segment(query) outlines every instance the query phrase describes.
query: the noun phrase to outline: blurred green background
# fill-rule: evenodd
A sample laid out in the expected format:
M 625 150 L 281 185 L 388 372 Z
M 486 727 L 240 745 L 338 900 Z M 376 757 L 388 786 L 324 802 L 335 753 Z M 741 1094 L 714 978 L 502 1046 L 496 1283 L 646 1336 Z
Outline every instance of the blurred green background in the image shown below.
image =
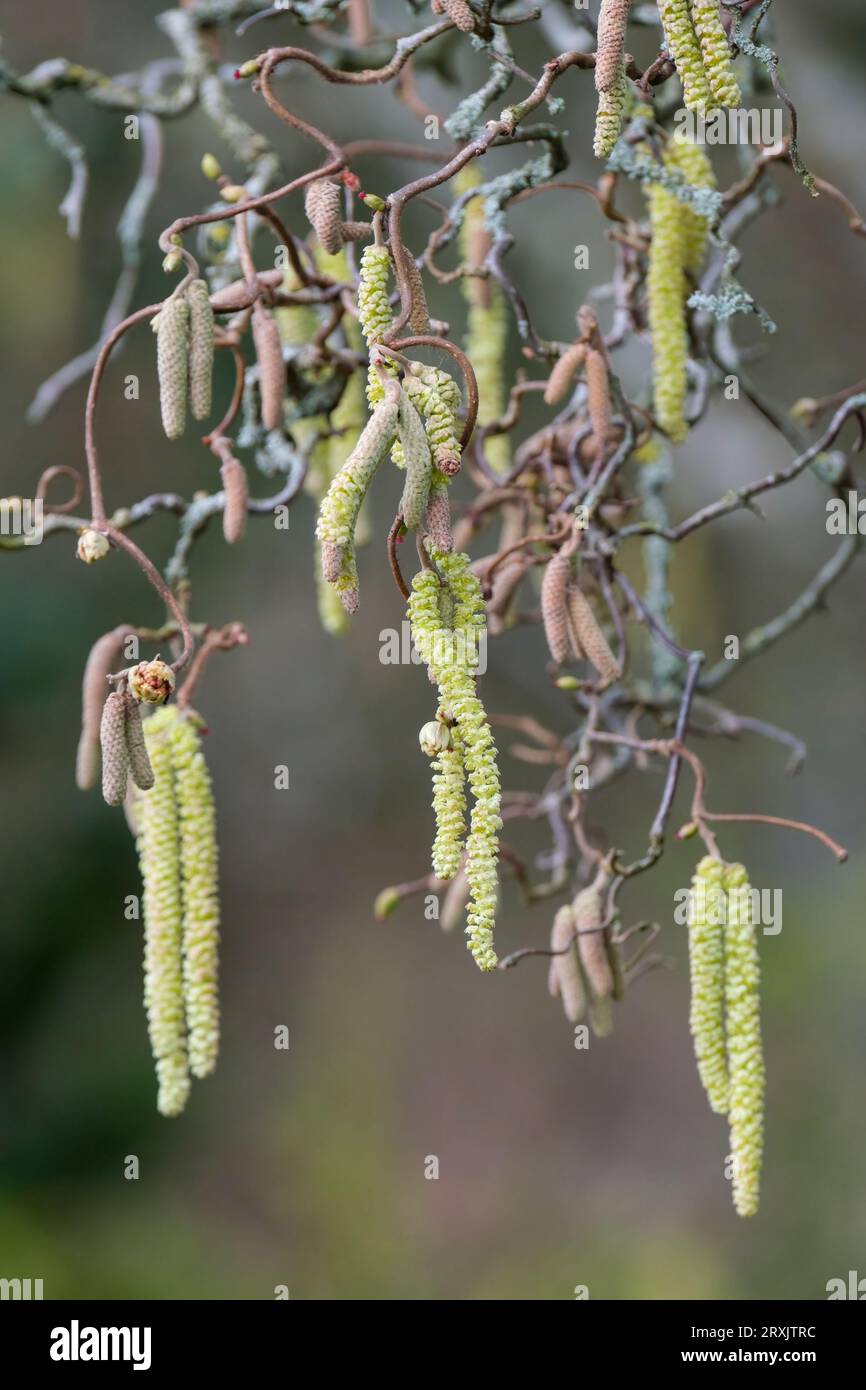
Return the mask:
M 282 1283 L 295 1299 L 569 1299 L 580 1284 L 596 1299 L 822 1298 L 828 1279 L 866 1270 L 864 1051 L 864 612 L 862 564 L 850 570 L 823 612 L 724 688 L 737 710 L 791 727 L 809 742 L 810 758 L 798 778 L 784 777 L 784 749 L 752 739 L 701 746 L 710 766 L 710 805 L 813 819 L 851 847 L 841 870 L 817 843 L 772 829 L 725 828 L 723 850 L 748 862 L 755 885 L 784 889 L 784 931 L 762 942 L 768 1093 L 763 1203 L 755 1221 L 737 1220 L 723 1174 L 727 1130 L 706 1108 L 690 1050 L 684 932 L 672 924 L 673 894 L 691 875 L 695 846 L 672 844 L 661 865 L 622 895 L 627 916 L 658 918 L 671 968 L 643 976 L 618 1011 L 615 1035 L 578 1053 L 559 1008 L 546 997 L 546 962 L 532 958 L 508 974 L 481 978 L 457 936 L 445 937 L 415 898 L 383 925 L 372 921 L 371 901 L 382 885 L 425 873 L 430 840 L 429 771 L 417 748 L 417 728 L 432 712 L 424 671 L 379 664 L 379 633 L 403 617 L 379 544 L 362 554 L 363 609 L 346 640 L 324 636 L 314 614 L 311 502 L 302 500 L 283 533 L 261 518 L 232 553 L 214 527 L 195 548 L 194 616 L 248 624 L 251 646 L 214 660 L 197 701 L 211 730 L 207 749 L 218 797 L 223 883 L 223 1054 L 216 1077 L 196 1087 L 181 1120 L 158 1117 L 141 998 L 140 925 L 123 919 L 124 896 L 140 891 L 133 845 L 121 814 L 73 788 L 81 670 L 91 641 L 119 621 L 160 622 L 157 603 L 123 557 L 85 569 L 67 535 L 0 559 L 3 912 L 0 951 L 0 1276 L 43 1278 L 46 1297 L 269 1299 Z M 20 98 L 1 97 L 3 492 L 28 494 L 49 463 L 83 464 L 81 383 L 37 429 L 23 421 L 41 379 L 95 339 L 118 264 L 113 227 L 136 171 L 137 146 L 123 138 L 123 114 L 99 112 L 71 92 L 54 109 L 86 147 L 92 175 L 81 241 L 70 242 L 57 211 L 68 177 Z M 745 236 L 742 277 L 780 325 L 752 371 L 779 404 L 834 391 L 861 376 L 866 253 L 828 199 L 810 200 L 788 169 L 776 171 L 784 202 Z M 785 606 L 829 554 L 823 491 L 810 476 L 766 502 L 766 521 L 740 513 L 676 549 L 676 620 L 683 640 L 717 657 L 725 633 L 744 633 Z M 856 0 L 825 7 L 789 0 L 776 7 L 785 83 L 798 102 L 804 158 L 865 209 L 862 69 L 866 21 Z M 214 463 L 192 432 L 169 448 L 159 432 L 150 334 L 139 329 L 106 379 L 98 429 L 110 508 L 160 488 L 215 487 Z M 591 200 L 564 194 L 514 209 L 517 244 L 508 261 L 544 335 L 565 337 L 589 283 L 608 278 L 610 250 Z M 57 53 L 115 73 L 170 53 L 151 0 L 70 0 L 6 10 L 4 55 L 19 72 Z M 720 404 L 676 459 L 675 515 L 787 460 L 790 451 L 745 402 Z M 151 214 L 138 305 L 164 294 L 156 235 L 167 222 L 210 197 L 197 165 L 204 148 L 228 155 L 198 112 L 168 127 L 163 185 Z M 284 98 L 340 139 L 369 135 L 420 140 L 423 128 L 388 91 L 343 92 L 293 71 Z M 529 713 L 565 733 L 569 713 L 544 676 L 541 634 L 522 628 L 492 644 L 485 693 L 490 710 Z M 593 814 L 629 855 L 640 852 L 660 784 L 653 776 L 605 792 Z M 574 178 L 591 178 L 592 79 L 576 72 L 561 84 Z M 545 940 L 551 908 L 521 910 L 508 886 L 499 929 L 500 953 Z M 272 136 L 290 175 L 309 166 L 310 148 L 271 121 L 252 95 L 238 91 L 239 107 Z M 288 17 L 225 44 L 227 62 L 299 35 Z M 357 170 L 381 194 L 412 177 L 410 166 L 363 160 Z M 171 552 L 174 522 L 160 517 L 135 534 L 160 564 Z M 535 72 L 553 47 L 528 34 L 515 40 L 523 64 Z M 540 773 L 504 758 L 507 786 L 540 786 Z M 380 536 L 393 513 L 393 479 L 375 494 Z M 414 247 L 431 227 L 431 212 L 415 208 L 408 230 Z M 591 276 L 573 271 L 573 246 L 591 246 Z M 459 326 L 458 298 L 447 294 L 432 310 Z M 465 53 L 457 65 L 467 82 L 480 77 L 481 60 Z M 431 104 L 449 110 L 455 94 L 425 82 Z M 125 373 L 141 375 L 141 401 L 123 400 Z M 288 764 L 291 789 L 274 791 L 273 768 Z M 290 1051 L 274 1050 L 274 1027 L 290 1028 Z M 140 1180 L 124 1179 L 125 1156 L 139 1156 Z M 439 1180 L 425 1179 L 426 1156 L 439 1157 Z M 286 216 L 301 231 L 299 203 Z

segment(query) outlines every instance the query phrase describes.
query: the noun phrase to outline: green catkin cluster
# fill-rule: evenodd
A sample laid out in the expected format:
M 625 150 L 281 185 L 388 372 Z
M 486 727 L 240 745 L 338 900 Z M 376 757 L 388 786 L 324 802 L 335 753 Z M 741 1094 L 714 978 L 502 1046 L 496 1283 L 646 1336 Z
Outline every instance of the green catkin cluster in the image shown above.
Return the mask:
M 443 477 L 450 478 L 459 471 L 461 460 L 460 426 L 457 415 L 461 403 L 460 390 L 452 376 L 446 370 L 412 362 L 404 381 L 404 388 L 422 416 L 436 468 Z M 403 460 L 402 451 L 394 456 L 394 461 L 402 466 Z
M 653 347 L 654 411 L 657 422 L 674 443 L 682 443 L 688 432 L 685 411 L 687 383 L 688 334 L 686 308 L 688 285 L 686 272 L 698 272 L 704 258 L 708 234 L 707 219 L 661 184 L 653 182 L 648 188 L 651 236 L 647 281 L 649 322 Z M 712 166 L 704 150 L 692 143 L 673 139 L 665 153 L 665 165 L 682 174 L 690 187 L 714 187 L 715 181 Z
M 740 864 L 727 865 L 708 855 L 698 865 L 693 879 L 689 921 L 692 1002 L 690 1020 L 699 1072 L 713 1111 L 728 1114 L 733 1172 L 733 1200 L 739 1216 L 754 1216 L 758 1208 L 763 1139 L 764 1069 L 760 1022 L 760 969 L 750 887 L 745 868 Z
M 158 1086 L 157 1106 L 161 1114 L 172 1117 L 182 1113 L 190 1089 L 183 994 L 182 943 L 182 904 L 178 807 L 174 787 L 171 745 L 162 735 L 178 715 L 175 705 L 158 710 L 147 722 L 146 739 L 155 777 L 154 787 L 137 801 L 138 851 L 143 883 L 143 908 L 145 929 L 144 994 L 151 1047 L 156 1066 Z
M 499 419 L 504 412 L 506 401 L 504 370 L 508 333 L 508 313 L 503 290 L 494 280 L 467 276 L 460 281 L 468 307 L 465 349 L 475 372 L 479 395 L 478 424 L 483 427 Z M 483 198 L 479 196 L 468 200 L 458 236 L 462 261 L 474 269 L 483 266 L 490 243 L 490 235 L 486 227 Z M 511 464 L 511 445 L 509 436 L 504 433 L 490 436 L 484 443 L 485 457 L 496 473 L 507 473 Z M 456 190 L 460 195 L 481 182 L 474 164 L 463 167 L 456 181 Z
M 703 54 L 693 23 L 688 0 L 658 0 L 658 7 L 667 46 L 674 60 L 682 84 L 684 104 L 688 109 L 703 112 L 714 104 L 709 82 L 705 71 Z
M 217 852 L 213 796 L 194 717 L 172 705 L 159 708 L 145 723 L 144 734 L 155 777 L 153 789 L 135 796 L 137 844 L 144 887 L 145 959 L 145 1005 L 159 1088 L 157 1105 L 161 1113 L 171 1117 L 181 1112 L 189 1095 L 190 1072 L 201 1078 L 213 1072 L 218 1049 L 219 1021 L 217 992 L 218 908 Z
M 488 972 L 497 966 L 493 937 L 498 885 L 498 833 L 501 827 L 500 787 L 495 745 L 483 705 L 476 693 L 477 646 L 484 629 L 484 604 L 479 582 L 469 568 L 469 557 L 463 554 L 446 554 L 433 550 L 431 557 L 444 576 L 444 592 L 435 571 L 425 569 L 415 576 L 408 606 L 414 643 L 439 689 L 441 704 L 452 724 L 453 746 L 462 750 L 465 773 L 473 799 L 466 847 L 465 870 L 470 890 L 467 924 L 470 951 L 481 969 Z M 456 825 L 463 812 L 452 788 L 446 807 L 443 789 L 438 810 L 440 831 L 444 828 L 444 813 L 450 815 Z M 454 872 L 459 864 L 460 840 L 453 833 L 449 841 Z M 443 619 L 443 605 L 450 620 Z
M 721 21 L 718 0 L 691 0 L 692 19 L 701 50 L 707 80 L 715 102 L 721 107 L 737 107 L 741 99 L 740 89 L 732 67 L 729 43 Z
M 712 912 L 713 899 L 722 889 L 724 867 L 720 860 L 707 856 L 699 863 L 692 881 L 689 922 L 690 998 L 690 1025 L 699 1075 L 712 1110 L 719 1114 L 727 1114 L 729 1102 L 729 1081 L 724 1016 L 724 935 L 721 914 Z
M 366 247 L 361 257 L 359 277 L 358 303 L 359 319 L 363 336 L 369 351 L 392 323 L 389 293 L 391 261 L 387 247 L 373 244 Z M 376 368 L 371 364 L 368 371 L 367 398 L 371 408 L 383 400 L 384 388 Z M 396 368 L 391 362 L 384 362 L 385 370 L 392 374 L 396 374 Z
M 724 880 L 728 906 L 725 939 L 725 1000 L 730 1091 L 729 1114 L 731 1152 L 733 1161 L 733 1192 L 735 1208 L 741 1217 L 757 1214 L 763 1146 L 764 1068 L 760 1020 L 760 968 L 755 927 L 752 920 L 751 895 L 747 872 L 741 864 L 726 868 Z
M 161 415 L 164 432 L 169 439 L 177 439 L 183 434 L 186 424 L 187 401 L 195 419 L 205 419 L 211 409 L 214 344 L 214 317 L 208 287 L 205 281 L 197 279 L 192 281 L 183 294 L 173 296 L 163 303 L 156 320 L 158 373 Z
M 139 706 L 126 689 L 114 691 L 108 695 L 103 706 L 100 725 L 100 742 L 102 758 L 102 783 L 103 797 L 108 805 L 121 805 L 125 799 L 130 775 L 137 787 L 146 790 L 153 786 L 154 774 L 149 762 L 143 736 Z

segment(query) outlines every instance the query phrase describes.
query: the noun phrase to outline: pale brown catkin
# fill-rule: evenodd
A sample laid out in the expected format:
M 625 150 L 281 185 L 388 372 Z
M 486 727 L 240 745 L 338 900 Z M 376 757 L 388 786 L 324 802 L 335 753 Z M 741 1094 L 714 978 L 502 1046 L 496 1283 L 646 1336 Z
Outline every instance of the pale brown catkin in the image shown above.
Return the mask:
M 427 504 L 425 522 L 427 530 L 437 549 L 449 554 L 454 548 L 454 541 L 452 532 L 450 503 L 447 486 L 436 486 L 434 482 L 430 489 Z
M 189 310 L 189 397 L 191 413 L 196 420 L 204 420 L 211 413 L 214 352 L 214 316 L 210 301 L 208 285 L 203 279 L 195 279 L 189 286 L 186 293 Z
M 308 185 L 305 197 L 305 212 L 324 251 L 330 255 L 338 254 L 342 246 L 343 240 L 341 225 L 342 199 L 340 186 L 326 179 L 319 179 Z
M 555 915 L 551 932 L 550 948 L 557 953 L 551 957 L 548 979 L 548 986 L 550 994 L 561 999 L 566 1018 L 573 1024 L 579 1023 L 585 1015 L 587 1003 L 586 992 L 577 953 L 575 933 L 576 926 L 573 908 L 568 903 L 559 909 Z
M 569 626 L 567 596 L 571 570 L 571 549 L 565 546 L 549 560 L 545 568 L 542 582 L 541 607 L 544 630 L 551 657 L 557 666 L 567 659 L 569 651 Z
M 242 463 L 231 455 L 221 465 L 221 479 L 225 495 L 223 511 L 223 534 L 227 543 L 232 544 L 242 539 L 246 529 L 247 520 L 248 486 L 247 473 Z
M 598 458 L 602 457 L 606 449 L 611 427 L 611 414 L 610 389 L 607 365 L 604 355 L 599 349 L 591 346 L 586 349 L 585 374 L 587 390 L 588 412 L 593 431 L 596 454 Z
M 574 900 L 573 908 L 579 957 L 592 993 L 597 999 L 609 999 L 614 995 L 615 983 L 602 928 L 604 917 L 604 889 L 610 879 L 605 871 L 601 871 L 594 881 L 580 892 Z
M 595 70 L 595 89 L 600 93 L 609 91 L 618 81 L 621 61 L 623 57 L 630 0 L 601 0 L 597 29 L 597 48 Z
M 262 422 L 267 430 L 278 429 L 282 423 L 286 380 L 285 366 L 278 326 L 274 319 L 258 300 L 253 308 L 252 331 L 259 371 Z
M 576 342 L 570 346 L 553 367 L 544 392 L 544 401 L 549 406 L 556 405 L 564 397 L 576 374 L 583 362 L 586 354 L 586 343 Z
M 568 590 L 567 603 L 568 618 L 576 656 L 583 656 L 591 663 L 605 682 L 609 684 L 619 679 L 621 675 L 621 669 L 600 627 L 587 598 L 576 585 Z
M 157 326 L 157 365 L 159 384 L 161 417 L 165 435 L 172 440 L 179 438 L 185 430 L 188 387 L 189 353 L 189 308 L 185 298 L 177 297 L 166 301 L 160 308 Z
M 102 789 L 106 804 L 114 806 L 121 805 L 126 795 L 128 781 L 129 763 L 126 735 L 126 721 L 124 697 L 119 691 L 113 691 L 107 698 L 103 708 L 100 730 L 100 740 L 102 752 Z
M 476 24 L 475 16 L 466 0 L 442 0 L 444 11 L 461 32 L 470 33 L 474 32 Z
M 100 726 L 108 676 L 118 663 L 124 641 L 133 631 L 128 625 L 121 625 L 97 639 L 88 656 L 82 682 L 82 726 L 76 760 L 76 785 L 81 791 L 91 790 L 98 780 L 100 753 Z
M 141 790 L 150 790 L 154 785 L 155 779 L 145 741 L 139 704 L 128 691 L 123 691 L 123 700 L 125 719 L 125 734 L 130 774 L 135 785 Z
M 412 255 L 406 255 L 406 267 L 411 289 L 412 300 L 411 309 L 408 321 L 408 326 L 412 333 L 420 335 L 429 332 L 429 311 L 421 271 Z

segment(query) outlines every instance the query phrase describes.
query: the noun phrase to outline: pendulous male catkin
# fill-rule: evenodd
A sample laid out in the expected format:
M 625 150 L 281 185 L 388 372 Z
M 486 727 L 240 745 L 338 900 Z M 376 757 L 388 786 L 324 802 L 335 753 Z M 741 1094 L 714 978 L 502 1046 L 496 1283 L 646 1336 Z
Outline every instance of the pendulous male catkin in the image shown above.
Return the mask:
M 721 107 L 737 107 L 741 99 L 740 89 L 732 66 L 729 44 L 721 20 L 718 0 L 691 0 L 691 14 L 694 27 L 700 46 L 706 78 L 714 99 Z
M 597 93 L 607 92 L 618 80 L 620 65 L 623 57 L 630 0 L 601 0 L 597 28 L 597 47 L 594 77 Z
M 569 586 L 567 597 L 568 624 L 575 656 L 584 657 L 593 665 L 605 684 L 610 684 L 618 680 L 622 673 L 620 665 L 613 653 L 595 616 L 590 603 L 577 584 Z
M 401 504 L 401 511 L 404 524 L 411 530 L 421 525 L 425 518 L 430 490 L 432 466 L 432 455 L 424 423 L 406 391 L 401 389 L 398 412 L 398 438 L 401 446 L 406 475 Z
M 541 594 L 541 610 L 545 635 L 552 660 L 559 666 L 569 655 L 570 637 L 567 597 L 571 573 L 571 562 L 574 546 L 567 544 L 548 560 L 544 570 Z
M 121 805 L 126 795 L 129 770 L 129 759 L 126 732 L 126 719 L 123 693 L 113 690 L 105 701 L 101 716 L 100 739 L 102 754 L 102 787 L 104 799 L 109 806 Z
M 593 346 L 589 346 L 586 353 L 585 370 L 588 412 L 593 431 L 594 444 L 597 458 L 602 458 L 605 453 L 611 426 L 610 386 L 607 363 L 603 351 Z
M 159 311 L 157 325 L 157 365 L 162 425 L 166 436 L 171 440 L 179 438 L 185 430 L 188 387 L 189 357 L 189 307 L 185 298 L 177 296 L 165 301 Z
M 183 991 L 182 938 L 182 904 L 179 826 L 169 731 L 180 715 L 175 705 L 158 709 L 146 722 L 145 735 L 156 782 L 151 790 L 136 797 L 137 844 L 143 883 L 145 1002 L 151 1046 L 156 1066 L 158 1086 L 157 1108 L 165 1116 L 174 1117 L 184 1109 L 190 1089 Z
M 689 905 L 690 1025 L 699 1075 L 712 1109 L 717 1114 L 727 1114 L 729 1103 L 729 1084 L 724 1014 L 725 1004 L 725 969 L 722 913 L 718 911 L 718 900 L 723 892 L 724 864 L 710 855 L 699 862 L 693 877 Z
M 432 868 L 437 877 L 447 881 L 454 877 L 461 864 L 466 831 L 465 822 L 466 800 L 464 788 L 465 779 L 464 756 L 462 745 L 458 737 L 450 748 L 439 751 L 433 763 L 433 806 L 436 825 L 436 832 L 432 852 Z
M 223 532 L 226 542 L 230 544 L 235 543 L 242 538 L 246 530 L 248 495 L 248 483 L 246 470 L 239 460 L 230 455 L 222 463 L 220 471 L 225 497 L 223 508 Z
M 694 26 L 688 0 L 658 0 L 658 8 L 668 48 L 674 60 L 683 88 L 684 105 L 691 110 L 703 111 L 713 105 L 713 97 L 704 67 L 704 59 Z
M 183 920 L 182 928 L 183 989 L 190 1071 L 200 1079 L 212 1073 L 216 1065 L 219 1042 L 218 963 L 219 928 L 218 856 L 214 799 L 195 718 L 188 713 L 170 723 L 168 734 L 179 819 L 180 868 L 182 883 Z
M 342 195 L 340 186 L 327 179 L 318 179 L 308 184 L 305 196 L 305 212 L 324 251 L 333 256 L 340 251 L 343 241 L 341 228 L 342 212 Z
M 467 0 L 442 0 L 442 6 L 445 12 L 452 21 L 461 32 L 473 33 L 476 26 L 475 16 Z
M 189 308 L 189 398 L 191 412 L 195 420 L 203 420 L 210 414 L 212 402 L 212 386 L 214 355 L 214 316 L 210 301 L 208 285 L 203 279 L 194 279 L 188 287 L 186 297 Z
M 140 790 L 149 790 L 154 784 L 154 775 L 148 754 L 142 724 L 140 706 L 128 690 L 123 690 L 123 699 L 125 718 L 125 733 L 130 773 L 135 784 Z
M 758 1209 L 763 1141 L 763 1121 L 765 1076 L 760 1023 L 760 967 L 748 876 L 742 864 L 733 864 L 726 867 L 723 883 L 727 898 L 725 935 L 725 993 L 728 1067 L 730 1084 L 729 1101 L 730 1146 L 733 1160 L 733 1195 L 735 1208 L 741 1217 L 755 1215 Z
M 499 419 L 504 411 L 506 402 L 505 361 L 508 333 L 508 312 L 503 291 L 493 277 L 465 276 L 461 278 L 462 291 L 468 306 L 465 350 L 475 370 L 479 398 L 478 425 L 484 427 Z M 463 260 L 472 270 L 483 269 L 493 241 L 486 225 L 484 199 L 479 195 L 466 202 L 459 234 L 459 244 Z M 485 458 L 496 473 L 508 472 L 511 460 L 511 444 L 508 433 L 491 434 L 484 442 Z M 461 195 L 480 184 L 480 176 L 474 164 L 468 164 L 460 172 L 456 181 L 456 191 Z
M 544 391 L 544 400 L 547 405 L 552 406 L 560 402 L 571 385 L 577 372 L 583 364 L 586 356 L 587 348 L 585 342 L 579 341 L 572 344 L 557 361 L 552 370 Z
M 82 682 L 82 726 L 76 760 L 76 785 L 81 790 L 90 790 L 96 785 L 100 763 L 100 727 L 107 686 L 107 677 L 118 663 L 124 642 L 134 629 L 122 624 L 97 639 L 88 656 Z
M 651 238 L 647 279 L 649 323 L 653 347 L 654 413 L 658 424 L 674 443 L 682 443 L 688 432 L 685 414 L 688 344 L 685 304 L 685 268 L 686 250 L 685 231 L 679 199 L 660 184 L 652 184 L 649 191 Z
M 593 143 L 593 151 L 596 158 L 607 158 L 612 152 L 620 136 L 629 98 L 629 87 L 625 61 L 621 56 L 616 65 L 614 78 L 609 87 L 598 93 L 597 109 Z

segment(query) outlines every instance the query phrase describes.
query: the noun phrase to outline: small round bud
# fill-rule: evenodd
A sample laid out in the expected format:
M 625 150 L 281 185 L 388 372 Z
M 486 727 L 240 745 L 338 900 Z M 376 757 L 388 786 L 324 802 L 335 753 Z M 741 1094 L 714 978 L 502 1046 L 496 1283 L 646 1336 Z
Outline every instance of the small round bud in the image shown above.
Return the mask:
M 259 62 L 255 59 L 251 59 L 246 62 L 235 70 L 234 76 L 236 80 L 253 76 L 259 71 Z
M 202 157 L 201 162 L 201 170 L 205 177 L 211 180 L 215 180 L 221 176 L 221 168 L 219 162 L 213 154 L 209 153 L 205 153 Z
M 228 184 L 220 190 L 220 196 L 226 202 L 232 204 L 236 204 L 245 200 L 248 196 L 246 189 L 239 185 Z
M 692 838 L 699 830 L 698 824 L 694 821 L 689 821 L 681 826 L 676 833 L 677 840 L 683 840 Z
M 427 722 L 419 731 L 419 745 L 427 757 L 434 757 L 451 747 L 452 741 L 450 729 L 438 720 Z
M 162 268 L 165 273 L 171 273 L 177 271 L 183 263 L 183 258 L 178 251 L 172 251 L 166 255 L 162 263 Z
M 400 903 L 400 894 L 395 887 L 389 886 L 382 890 L 375 899 L 374 908 L 374 914 L 377 920 L 383 920 L 389 916 Z
M 368 208 L 374 213 L 384 211 L 387 205 L 385 200 L 375 194 L 368 192 L 360 192 L 359 196 Z
M 77 557 L 87 565 L 104 558 L 111 548 L 108 540 L 102 533 L 89 529 L 81 531 L 77 544 Z
M 790 417 L 796 421 L 809 425 L 813 422 L 818 412 L 818 408 L 816 400 L 812 398 L 800 398 L 791 406 L 789 411 Z
M 564 691 L 574 691 L 581 688 L 584 682 L 578 678 L 570 675 L 564 675 L 556 679 L 555 684 L 558 688 Z
M 169 238 L 170 243 L 175 246 L 182 247 L 183 243 L 183 236 L 179 233 L 172 233 Z
M 153 660 L 141 662 L 131 668 L 128 674 L 129 691 L 137 701 L 150 704 L 165 704 L 175 687 L 175 676 L 170 666 L 157 657 Z

